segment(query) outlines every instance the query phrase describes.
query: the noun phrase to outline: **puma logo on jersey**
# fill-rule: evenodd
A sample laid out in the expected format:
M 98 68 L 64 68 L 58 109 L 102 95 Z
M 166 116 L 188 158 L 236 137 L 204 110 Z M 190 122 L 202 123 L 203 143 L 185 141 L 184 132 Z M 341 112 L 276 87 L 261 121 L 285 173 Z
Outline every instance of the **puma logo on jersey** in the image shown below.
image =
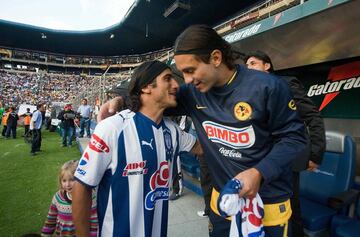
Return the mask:
M 143 145 L 149 146 L 153 151 L 152 143 L 153 139 L 151 139 L 150 142 L 149 142 L 142 140 L 141 143 Z

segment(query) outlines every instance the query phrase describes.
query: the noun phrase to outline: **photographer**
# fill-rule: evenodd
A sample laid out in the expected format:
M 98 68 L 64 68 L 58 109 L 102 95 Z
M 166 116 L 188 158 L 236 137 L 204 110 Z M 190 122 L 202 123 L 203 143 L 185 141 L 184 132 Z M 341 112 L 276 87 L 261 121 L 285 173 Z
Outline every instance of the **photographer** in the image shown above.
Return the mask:
M 74 120 L 76 115 L 74 111 L 72 110 L 72 106 L 69 104 L 68 104 L 63 108 L 65 109 L 61 111 L 58 116 L 58 119 L 61 120 L 61 124 L 60 125 L 62 133 L 62 146 L 65 147 L 71 147 L 72 145 L 72 139 L 74 132 L 75 127 L 74 124 Z

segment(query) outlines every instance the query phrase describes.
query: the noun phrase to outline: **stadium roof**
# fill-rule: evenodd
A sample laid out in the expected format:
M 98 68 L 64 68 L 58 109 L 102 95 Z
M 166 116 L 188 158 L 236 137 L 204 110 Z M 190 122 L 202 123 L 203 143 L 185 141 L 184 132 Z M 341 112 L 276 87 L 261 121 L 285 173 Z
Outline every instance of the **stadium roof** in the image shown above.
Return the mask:
M 0 20 L 0 47 L 16 48 L 72 55 L 110 56 L 140 54 L 167 48 L 172 46 L 177 35 L 183 31 L 186 27 L 192 24 L 206 24 L 214 26 L 228 19 L 238 13 L 258 2 L 262 2 L 265 0 L 231 0 L 227 1 L 219 0 L 198 0 L 194 1 L 188 0 L 138 0 L 122 22 L 109 28 L 97 31 L 79 32 L 68 32 L 43 28 Z
M 0 19 L 29 25 L 51 29 L 67 31 L 86 31 L 97 30 L 107 28 L 119 23 L 129 11 L 136 1 L 137 0 L 63 0 L 59 1 L 39 0 L 34 1 L 24 0 L 13 0 L 9 1 L 3 0 L 1 4 L 0 13 Z

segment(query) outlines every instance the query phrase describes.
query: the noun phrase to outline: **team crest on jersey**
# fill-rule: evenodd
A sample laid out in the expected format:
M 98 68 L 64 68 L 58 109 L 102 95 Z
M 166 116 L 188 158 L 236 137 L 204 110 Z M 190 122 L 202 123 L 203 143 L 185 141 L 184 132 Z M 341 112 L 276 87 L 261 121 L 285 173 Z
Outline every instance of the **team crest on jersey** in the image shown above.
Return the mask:
M 288 106 L 291 110 L 296 110 L 296 105 L 294 100 L 293 99 L 289 101 Z
M 103 152 L 108 153 L 110 150 L 108 145 L 99 137 L 95 134 L 93 134 L 90 140 L 89 144 L 89 148 L 97 152 L 101 153 Z
M 252 109 L 250 105 L 248 103 L 244 102 L 238 102 L 234 107 L 234 115 L 238 120 L 243 121 L 250 119 L 252 114 Z
M 160 163 L 160 168 L 151 176 L 149 185 L 151 190 L 146 196 L 145 199 L 145 208 L 148 210 L 153 210 L 156 202 L 158 200 L 168 200 L 169 194 L 169 175 L 170 177 L 169 168 L 169 163 L 166 161 L 164 161 Z
M 248 148 L 254 145 L 255 141 L 255 135 L 253 127 L 249 126 L 241 128 L 237 128 L 226 126 L 210 121 L 203 121 L 202 125 L 209 139 L 213 142 L 222 144 L 235 149 L 241 149 Z
M 125 177 L 131 175 L 138 175 L 147 174 L 148 170 L 148 169 L 144 167 L 146 167 L 146 160 L 144 161 L 132 163 L 127 164 L 123 172 L 122 176 Z
M 172 140 L 170 130 L 168 128 L 164 128 L 163 132 L 165 145 L 167 159 L 170 159 L 173 152 Z

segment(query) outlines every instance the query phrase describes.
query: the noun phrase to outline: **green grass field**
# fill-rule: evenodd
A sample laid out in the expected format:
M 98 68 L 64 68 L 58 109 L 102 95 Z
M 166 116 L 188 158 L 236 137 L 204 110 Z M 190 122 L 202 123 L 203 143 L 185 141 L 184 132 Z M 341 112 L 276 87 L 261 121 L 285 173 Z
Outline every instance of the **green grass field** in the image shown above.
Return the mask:
M 17 139 L 4 139 L 0 134 L 0 219 L 0 237 L 8 237 L 12 236 L 17 237 L 27 233 L 40 233 L 41 228 L 46 216 L 52 197 L 58 189 L 57 179 L 59 170 L 62 164 L 71 159 L 79 159 L 81 156 L 75 141 L 72 148 L 65 148 L 61 147 L 61 138 L 58 133 L 54 132 L 51 133 L 43 129 L 42 151 L 35 156 L 30 156 L 30 144 L 26 144 L 21 136 L 23 129 L 19 128 L 17 134 Z

